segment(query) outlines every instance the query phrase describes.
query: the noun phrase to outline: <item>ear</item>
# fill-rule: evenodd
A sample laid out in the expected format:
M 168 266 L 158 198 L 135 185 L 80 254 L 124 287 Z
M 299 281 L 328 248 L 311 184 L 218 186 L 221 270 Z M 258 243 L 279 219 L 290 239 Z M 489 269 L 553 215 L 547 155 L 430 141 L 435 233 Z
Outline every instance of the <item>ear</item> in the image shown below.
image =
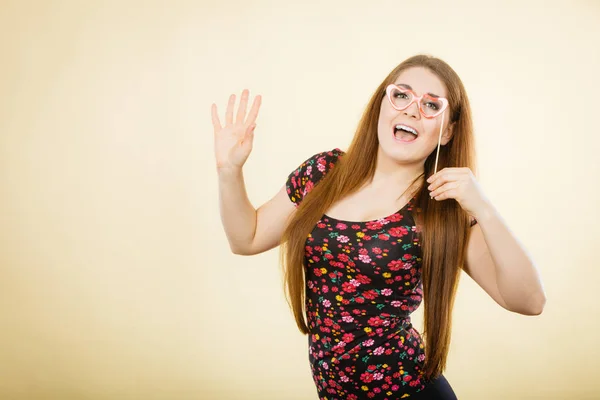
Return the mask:
M 441 140 L 441 145 L 445 145 L 451 140 L 453 136 L 453 132 L 455 125 L 455 123 L 449 123 L 447 126 L 446 130 L 443 132 Z

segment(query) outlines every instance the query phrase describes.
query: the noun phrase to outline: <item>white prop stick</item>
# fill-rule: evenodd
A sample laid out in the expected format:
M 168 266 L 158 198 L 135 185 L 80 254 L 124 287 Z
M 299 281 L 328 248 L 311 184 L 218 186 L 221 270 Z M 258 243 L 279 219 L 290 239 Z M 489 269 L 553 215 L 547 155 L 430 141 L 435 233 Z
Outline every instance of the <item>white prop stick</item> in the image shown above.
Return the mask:
M 442 113 L 442 117 L 440 131 L 438 140 L 438 144 L 436 156 L 434 171 L 434 174 L 437 173 L 437 168 L 439 153 L 441 141 L 442 131 L 444 119 L 444 114 L 446 113 Z

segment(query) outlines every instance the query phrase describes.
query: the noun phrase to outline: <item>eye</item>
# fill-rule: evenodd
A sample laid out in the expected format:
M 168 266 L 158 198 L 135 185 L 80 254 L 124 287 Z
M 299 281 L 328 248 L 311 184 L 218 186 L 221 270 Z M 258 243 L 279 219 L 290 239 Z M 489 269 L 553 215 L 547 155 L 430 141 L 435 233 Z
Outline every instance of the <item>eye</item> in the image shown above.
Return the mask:
M 432 108 L 432 109 L 437 111 L 438 109 L 439 111 L 439 105 L 435 103 L 431 102 L 427 102 L 426 105 L 427 107 Z
M 398 93 L 393 96 L 397 98 L 407 99 L 408 97 L 408 95 L 404 93 L 400 92 L 396 92 Z

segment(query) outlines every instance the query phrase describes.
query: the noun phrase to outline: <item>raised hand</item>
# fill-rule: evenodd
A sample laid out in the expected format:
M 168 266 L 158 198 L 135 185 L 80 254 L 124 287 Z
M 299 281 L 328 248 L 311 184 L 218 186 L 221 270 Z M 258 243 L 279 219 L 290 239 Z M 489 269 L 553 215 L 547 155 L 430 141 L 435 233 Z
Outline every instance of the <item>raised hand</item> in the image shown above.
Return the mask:
M 211 107 L 212 121 L 214 129 L 214 146 L 217 170 L 228 170 L 241 169 L 248 157 L 252 149 L 254 134 L 255 123 L 261 103 L 261 95 L 255 97 L 252 107 L 246 118 L 246 111 L 249 94 L 249 90 L 244 89 L 242 93 L 240 102 L 235 121 L 233 119 L 233 115 L 236 96 L 231 94 L 226 111 L 225 126 L 221 126 L 217 111 L 217 106 L 213 103 Z

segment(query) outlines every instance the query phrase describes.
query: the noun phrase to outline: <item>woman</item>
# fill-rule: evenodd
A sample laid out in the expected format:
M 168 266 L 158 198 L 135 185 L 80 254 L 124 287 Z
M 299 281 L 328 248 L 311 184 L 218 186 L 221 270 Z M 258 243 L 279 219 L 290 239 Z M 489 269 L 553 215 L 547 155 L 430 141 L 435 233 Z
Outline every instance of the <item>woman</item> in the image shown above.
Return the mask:
M 444 374 L 451 335 L 451 314 L 461 270 L 465 271 L 504 309 L 526 315 L 540 315 L 545 303 L 545 293 L 536 267 L 477 184 L 474 174 L 474 144 L 470 105 L 463 85 L 456 72 L 441 59 L 419 54 L 400 63 L 379 85 L 367 106 L 347 152 L 337 148 L 315 154 L 290 173 L 285 184 L 275 196 L 256 211 L 247 198 L 241 169 L 250 153 L 261 99 L 258 95 L 245 119 L 249 92 L 244 89 L 235 122 L 233 118 L 234 95 L 230 96 L 224 128 L 219 121 L 214 103 L 212 107 L 216 159 L 219 176 L 221 216 L 232 252 L 245 255 L 261 253 L 281 244 L 286 290 L 300 331 L 308 335 L 311 369 L 320 399 L 457 399 Z M 410 315 L 424 301 L 425 305 L 423 335 L 412 326 Z

